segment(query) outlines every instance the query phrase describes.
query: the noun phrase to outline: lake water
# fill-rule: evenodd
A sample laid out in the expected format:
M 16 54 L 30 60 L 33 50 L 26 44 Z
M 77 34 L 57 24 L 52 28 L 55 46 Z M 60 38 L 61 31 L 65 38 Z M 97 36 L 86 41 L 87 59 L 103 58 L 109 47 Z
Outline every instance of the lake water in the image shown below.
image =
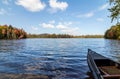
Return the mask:
M 70 38 L 72 39 L 33 39 L 13 40 L 0 40 L 0 79 L 43 79 L 89 79 L 89 74 L 88 76 L 89 69 L 86 60 L 87 52 L 88 48 L 89 48 L 107 57 L 111 58 L 116 61 L 120 62 L 120 41 L 115 40 L 97 39 L 76 39 Z

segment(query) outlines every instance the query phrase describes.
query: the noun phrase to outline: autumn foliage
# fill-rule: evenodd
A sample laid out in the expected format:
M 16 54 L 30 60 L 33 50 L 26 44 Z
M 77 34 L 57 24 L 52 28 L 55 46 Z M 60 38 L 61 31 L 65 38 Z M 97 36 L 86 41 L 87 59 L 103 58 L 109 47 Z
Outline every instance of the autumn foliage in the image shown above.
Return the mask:
M 104 37 L 110 39 L 120 39 L 120 24 L 118 24 L 111 27 L 111 28 L 107 30 Z
M 26 38 L 27 37 L 27 33 L 22 29 L 20 29 L 16 28 L 11 25 L 0 25 L 0 39 L 19 39 Z

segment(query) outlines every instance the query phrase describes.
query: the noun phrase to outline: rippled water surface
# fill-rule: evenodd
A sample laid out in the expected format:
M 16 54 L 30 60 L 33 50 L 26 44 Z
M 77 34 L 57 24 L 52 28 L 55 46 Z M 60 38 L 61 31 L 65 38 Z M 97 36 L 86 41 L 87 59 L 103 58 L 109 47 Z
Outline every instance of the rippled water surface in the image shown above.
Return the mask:
M 87 53 L 87 49 L 89 48 L 107 57 L 111 58 L 116 61 L 120 62 L 120 41 L 115 40 L 95 39 L 25 39 L 21 40 L 0 40 L 0 79 L 43 79 L 87 79 L 89 78 L 88 71 L 89 73 L 89 69 L 86 60 Z

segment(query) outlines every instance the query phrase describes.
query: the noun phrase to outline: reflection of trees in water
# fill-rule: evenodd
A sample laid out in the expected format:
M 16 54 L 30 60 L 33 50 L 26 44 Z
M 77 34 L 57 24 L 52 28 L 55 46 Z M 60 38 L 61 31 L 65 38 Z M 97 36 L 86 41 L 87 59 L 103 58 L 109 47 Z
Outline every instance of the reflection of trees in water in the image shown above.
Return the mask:
M 7 52 L 5 53 L 11 52 L 15 52 L 16 51 L 17 52 L 21 50 L 23 50 L 23 49 L 25 46 L 25 41 L 23 40 L 0 40 L 0 53 L 3 53 Z
M 105 46 L 106 50 L 105 48 L 106 52 L 106 54 L 107 52 L 110 57 L 111 58 L 112 58 L 117 61 L 120 61 L 120 41 L 118 40 L 106 40 L 105 42 Z

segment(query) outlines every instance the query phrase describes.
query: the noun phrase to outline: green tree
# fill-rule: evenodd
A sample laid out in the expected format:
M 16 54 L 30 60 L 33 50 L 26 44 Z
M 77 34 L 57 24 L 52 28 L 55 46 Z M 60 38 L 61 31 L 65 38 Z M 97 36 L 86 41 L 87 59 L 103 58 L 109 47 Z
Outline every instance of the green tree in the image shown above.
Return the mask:
M 108 10 L 112 13 L 111 14 L 110 16 L 112 20 L 111 21 L 115 20 L 116 18 L 117 22 L 119 22 L 120 14 L 120 0 L 110 0 L 110 4 L 113 6 Z

